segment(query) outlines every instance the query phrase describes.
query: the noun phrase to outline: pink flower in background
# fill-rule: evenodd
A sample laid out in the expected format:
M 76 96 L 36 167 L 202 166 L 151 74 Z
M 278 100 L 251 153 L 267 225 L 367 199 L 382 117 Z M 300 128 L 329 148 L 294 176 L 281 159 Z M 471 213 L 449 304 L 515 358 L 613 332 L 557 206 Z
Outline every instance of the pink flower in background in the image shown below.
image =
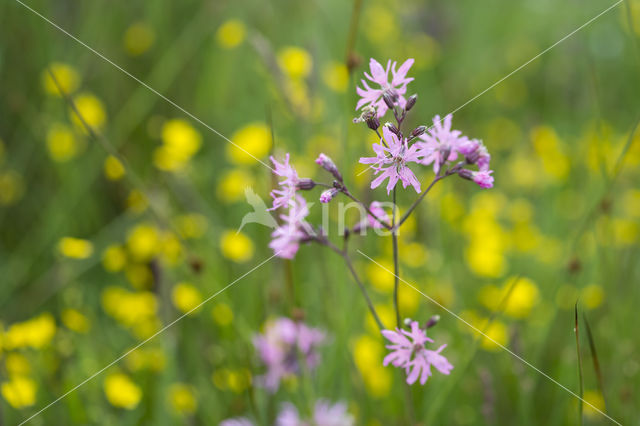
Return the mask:
M 389 223 L 389 216 L 382 207 L 380 202 L 375 201 L 370 204 L 369 210 L 374 214 L 376 218 L 371 215 L 367 215 L 368 225 L 376 229 L 383 228 L 383 225 L 378 221 L 386 222 L 384 223 Z
M 272 240 L 268 245 L 274 252 L 277 257 L 292 259 L 298 251 L 300 242 L 309 236 L 310 226 L 303 220 L 309 215 L 309 209 L 304 197 L 293 195 L 296 197 L 288 201 L 289 209 L 288 213 L 280 216 L 284 222 L 271 234 Z
M 297 185 L 300 180 L 294 167 L 289 164 L 290 156 L 288 152 L 283 163 L 278 163 L 273 156 L 270 158 L 274 166 L 273 174 L 286 178 L 278 183 L 282 189 L 275 189 L 270 192 L 273 199 L 273 207 L 267 210 L 274 210 L 278 208 L 286 207 L 295 196 Z
M 420 328 L 418 322 L 412 321 L 410 331 L 398 329 L 394 331 L 390 330 L 383 330 L 382 335 L 393 344 L 385 346 L 392 351 L 384 358 L 383 363 L 384 366 L 391 364 L 396 367 L 404 368 L 407 375 L 407 383 L 411 385 L 416 382 L 419 378 L 422 385 L 426 384 L 428 377 L 432 375 L 431 366 L 435 367 L 439 371 L 443 374 L 448 375 L 453 367 L 445 357 L 439 353 L 447 346 L 443 345 L 434 351 L 425 348 L 425 343 L 433 343 L 433 340 L 427 337 L 426 332 Z
M 483 188 L 487 189 L 493 187 L 494 178 L 490 175 L 494 172 L 490 170 L 487 171 L 472 172 L 472 177 L 474 182 Z
M 244 417 L 239 417 L 235 418 L 232 418 L 224 420 L 218 424 L 220 425 L 218 426 L 254 426 L 254 423 L 250 420 Z
M 425 165 L 433 164 L 434 172 L 438 174 L 443 164 L 449 161 L 455 161 L 458 156 L 458 150 L 460 146 L 464 146 L 468 141 L 467 137 L 462 136 L 460 131 L 456 130 L 451 130 L 452 120 L 452 115 L 450 114 L 443 119 L 436 115 L 433 120 L 433 126 L 420 136 L 421 141 L 416 143 L 419 148 L 419 154 L 422 158 L 420 162 Z
M 327 400 L 318 400 L 314 407 L 312 419 L 308 420 L 303 419 L 295 406 L 290 403 L 284 403 L 275 423 L 276 426 L 353 426 L 355 423 L 353 417 L 347 411 L 347 406 L 343 403 L 330 404 Z
M 412 185 L 417 193 L 421 192 L 420 184 L 415 175 L 407 165 L 410 162 L 419 162 L 420 157 L 417 152 L 419 147 L 416 143 L 409 147 L 407 143 L 406 139 L 400 140 L 396 134 L 390 131 L 388 127 L 384 125 L 383 130 L 383 137 L 389 147 L 384 146 L 383 141 L 373 144 L 373 149 L 377 156 L 375 157 L 364 157 L 360 158 L 360 163 L 365 164 L 375 164 L 374 169 L 376 174 L 382 171 L 380 175 L 372 181 L 371 188 L 373 189 L 379 186 L 384 180 L 388 178 L 387 190 L 388 194 L 395 186 L 399 179 L 405 189 L 408 185 Z M 388 168 L 383 168 L 386 164 Z
M 389 59 L 386 69 L 372 57 L 370 60 L 370 74 L 364 73 L 365 77 L 371 82 L 381 87 L 372 89 L 363 78 L 361 81 L 364 88 L 356 87 L 357 92 L 361 97 L 357 104 L 356 111 L 367 104 L 376 108 L 378 117 L 384 116 L 388 108 L 383 99 L 385 93 L 389 94 L 393 99 L 397 99 L 397 104 L 401 107 L 406 106 L 406 99 L 404 98 L 407 88 L 407 84 L 413 80 L 413 78 L 407 78 L 406 75 L 415 60 L 409 59 L 404 62 L 396 72 L 396 61 L 392 63 Z M 389 70 L 392 74 L 391 83 L 389 81 Z
M 267 367 L 266 374 L 257 378 L 259 384 L 271 392 L 276 391 L 282 378 L 298 373 L 300 369 L 300 361 L 304 362 L 305 369 L 313 370 L 318 364 L 320 360 L 317 348 L 325 339 L 325 333 L 317 329 L 309 327 L 302 323 L 298 323 L 288 318 L 280 318 L 267 324 L 264 333 L 255 336 L 253 342 L 261 359 Z

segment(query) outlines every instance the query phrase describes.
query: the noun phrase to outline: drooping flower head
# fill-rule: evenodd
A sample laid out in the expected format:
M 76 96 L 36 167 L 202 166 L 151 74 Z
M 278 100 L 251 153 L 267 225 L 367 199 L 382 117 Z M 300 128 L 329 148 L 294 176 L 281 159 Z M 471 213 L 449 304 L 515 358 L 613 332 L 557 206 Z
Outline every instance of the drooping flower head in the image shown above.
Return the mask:
M 462 177 L 473 181 L 480 186 L 485 189 L 493 187 L 494 178 L 490 175 L 494 172 L 490 168 L 490 161 L 491 157 L 487 149 L 481 141 L 474 139 L 463 142 L 459 147 L 458 150 L 465 158 L 466 165 L 476 165 L 480 171 L 474 171 L 466 169 L 462 169 L 457 173 Z
M 452 130 L 452 115 L 450 114 L 443 119 L 437 114 L 433 119 L 433 126 L 419 137 L 421 141 L 416 143 L 419 148 L 419 154 L 422 158 L 420 162 L 425 165 L 433 164 L 434 173 L 438 174 L 443 164 L 457 159 L 460 145 L 465 143 L 469 140 L 458 130 Z
M 416 144 L 409 146 L 406 138 L 401 139 L 386 126 L 383 126 L 383 139 L 378 143 L 373 143 L 373 149 L 377 157 L 363 157 L 358 161 L 363 164 L 374 164 L 373 168 L 376 174 L 382 171 L 382 173 L 372 181 L 371 188 L 373 189 L 379 186 L 384 180 L 388 178 L 387 190 L 388 194 L 395 186 L 399 179 L 405 188 L 409 185 L 413 186 L 416 192 L 420 193 L 421 189 L 420 184 L 416 177 L 407 164 L 411 162 L 419 162 L 420 157 L 418 153 L 419 146 Z M 386 142 L 387 146 L 382 142 Z
M 300 180 L 294 167 L 289 163 L 290 157 L 289 153 L 287 153 L 283 162 L 279 163 L 273 156 L 270 158 L 274 166 L 273 173 L 285 179 L 279 182 L 280 189 L 275 189 L 270 192 L 273 199 L 273 207 L 267 210 L 274 210 L 279 208 L 288 206 L 290 201 L 295 198 L 297 186 Z
M 372 57 L 370 60 L 370 74 L 364 73 L 365 77 L 371 82 L 381 87 L 370 87 L 363 78 L 361 81 L 364 88 L 356 87 L 357 92 L 361 97 L 357 104 L 356 109 L 357 110 L 366 105 L 375 107 L 379 118 L 384 116 L 388 109 L 388 107 L 383 98 L 386 93 L 398 105 L 404 109 L 406 102 L 405 96 L 407 88 L 407 84 L 414 79 L 405 77 L 415 59 L 409 59 L 404 62 L 396 72 L 396 63 L 389 60 L 386 69 Z M 392 78 L 389 82 L 389 70 L 392 74 Z
M 313 231 L 310 226 L 305 220 L 309 213 L 309 209 L 305 200 L 302 196 L 294 194 L 294 198 L 288 201 L 289 209 L 287 213 L 280 216 L 284 222 L 271 233 L 272 240 L 268 245 L 274 252 L 277 257 L 292 259 L 298 251 L 300 243 L 312 235 Z
M 325 333 L 317 329 L 309 327 L 302 323 L 298 323 L 288 318 L 280 318 L 274 321 L 267 323 L 264 333 L 255 336 L 253 343 L 257 350 L 261 359 L 266 366 L 267 370 L 265 375 L 258 377 L 258 383 L 271 392 L 276 391 L 282 378 L 296 374 L 300 371 L 300 362 L 304 362 L 305 368 L 311 371 L 319 364 L 320 358 L 317 348 L 325 339 Z
M 312 419 L 307 420 L 302 418 L 296 407 L 290 403 L 285 403 L 282 408 L 275 422 L 276 426 L 351 426 L 355 424 L 352 416 L 347 411 L 346 404 L 341 402 L 332 404 L 325 400 L 318 400 L 315 404 Z
M 435 351 L 426 349 L 425 343 L 433 343 L 433 340 L 427 337 L 426 331 L 422 330 L 417 321 L 412 321 L 410 325 L 410 331 L 402 329 L 390 330 L 383 330 L 382 335 L 392 343 L 386 347 L 392 351 L 384 358 L 383 363 L 384 367 L 390 364 L 399 368 L 404 368 L 407 375 L 407 383 L 411 385 L 416 382 L 419 378 L 422 385 L 426 384 L 428 377 L 432 375 L 431 366 L 435 367 L 442 374 L 449 375 L 453 367 L 445 357 L 439 353 L 446 347 L 446 344 L 441 346 Z

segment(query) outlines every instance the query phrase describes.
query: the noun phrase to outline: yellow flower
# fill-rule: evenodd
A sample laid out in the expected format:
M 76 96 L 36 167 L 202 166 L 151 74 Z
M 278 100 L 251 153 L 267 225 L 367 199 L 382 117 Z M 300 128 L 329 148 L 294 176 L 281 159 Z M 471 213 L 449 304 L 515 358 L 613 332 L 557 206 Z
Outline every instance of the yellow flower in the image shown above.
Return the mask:
M 394 284 L 394 275 L 388 271 L 393 271 L 393 263 L 385 258 L 378 258 L 373 262 L 367 262 L 365 272 L 369 282 L 378 290 L 382 292 L 389 293 L 393 290 Z
M 235 164 L 252 164 L 256 162 L 256 158 L 259 159 L 267 155 L 271 148 L 272 144 L 272 139 L 270 129 L 264 123 L 256 122 L 247 125 L 234 133 L 231 139 L 235 145 L 231 144 L 227 144 L 227 157 Z
M 635 244 L 639 241 L 640 233 L 640 226 L 637 220 L 632 220 L 613 218 L 611 222 L 611 226 L 613 231 L 613 241 L 616 246 L 621 247 L 630 246 Z
M 561 145 L 562 145 L 558 135 L 551 127 L 543 126 L 535 127 L 531 132 L 531 137 L 533 145 L 538 155 L 542 161 L 545 172 L 554 179 L 563 180 L 567 177 L 570 167 L 569 158 L 562 152 Z
M 9 377 L 20 376 L 25 376 L 30 373 L 31 369 L 29 362 L 25 356 L 19 353 L 9 353 L 6 357 L 5 362 L 6 370 L 9 376 Z
M 162 371 L 166 365 L 166 356 L 162 350 L 162 349 L 156 347 L 146 348 L 142 347 L 132 352 L 124 359 L 128 368 L 134 371 L 138 371 L 144 369 L 148 369 L 154 371 Z
M 3 346 L 7 349 L 13 349 L 27 347 L 31 347 L 37 349 L 43 348 L 49 344 L 53 338 L 56 332 L 56 326 L 55 321 L 52 315 L 48 313 L 44 313 L 36 317 L 23 322 L 12 324 L 5 333 L 3 339 Z
M 633 218 L 640 218 L 640 190 L 636 189 L 628 189 L 623 196 L 622 205 L 624 209 L 626 215 Z
M 78 95 L 74 98 L 74 103 L 84 122 L 90 126 L 94 130 L 100 131 L 106 122 L 107 116 L 103 103 L 93 94 L 85 92 Z M 69 112 L 71 120 L 79 130 L 86 134 L 87 130 L 82 122 L 78 117 L 75 111 L 71 110 Z
M 481 343 L 481 347 L 486 350 L 491 351 L 497 352 L 501 349 L 498 344 L 505 346 L 508 341 L 508 330 L 506 325 L 500 321 L 494 320 L 488 327 L 485 332 L 483 327 L 477 327 L 482 331 L 484 331 L 485 336 L 481 336 L 482 340 Z
M 255 183 L 252 175 L 244 170 L 240 169 L 234 169 L 224 173 L 217 187 L 217 194 L 220 199 L 228 203 L 236 202 L 244 199 L 245 195 L 244 194 L 246 188 L 253 187 Z
M 31 379 L 24 377 L 18 376 L 12 378 L 8 381 L 3 382 L 0 388 L 3 397 L 13 408 L 20 409 L 31 406 L 36 402 L 36 397 L 37 387 L 36 382 Z
M 244 41 L 246 33 L 246 29 L 244 25 L 240 20 L 232 19 L 223 23 L 218 29 L 216 33 L 216 38 L 219 45 L 224 48 L 228 49 L 235 48 Z
M 587 309 L 595 309 L 601 305 L 605 297 L 605 293 L 601 286 L 594 284 L 590 284 L 583 288 L 581 292 L 580 291 L 581 297 L 580 297 Z
M 126 31 L 123 38 L 123 42 L 125 50 L 130 56 L 138 56 L 146 52 L 153 44 L 155 40 L 155 32 L 149 25 L 144 22 L 138 22 L 131 25 Z
M 175 383 L 170 386 L 168 394 L 168 400 L 173 410 L 177 413 L 182 415 L 187 414 L 191 414 L 196 411 L 198 403 L 195 390 L 192 386 L 182 383 Z
M 290 77 L 294 79 L 304 78 L 304 77 L 308 76 L 311 71 L 313 64 L 312 56 L 305 50 L 299 47 L 290 46 L 282 49 L 278 52 L 278 63 L 281 69 Z
M 121 179 L 125 174 L 125 170 L 124 166 L 120 160 L 116 156 L 110 155 L 106 157 L 104 164 L 104 172 L 106 177 L 110 180 L 115 181 Z
M 595 390 L 588 390 L 583 393 L 583 398 L 586 402 L 583 406 L 584 414 L 588 417 L 593 419 L 597 418 L 601 418 L 602 414 L 598 410 L 605 412 L 605 403 L 604 399 L 602 395 L 599 391 Z
M 367 335 L 361 335 L 354 341 L 352 346 L 354 360 L 357 367 L 360 372 L 366 388 L 370 395 L 376 398 L 380 398 L 388 395 L 391 385 L 392 378 L 390 369 L 383 367 L 382 362 L 384 354 L 384 347 L 381 338 L 374 338 Z
M 222 326 L 226 326 L 232 323 L 233 319 L 233 313 L 230 307 L 226 304 L 221 302 L 215 305 L 212 309 L 211 313 L 214 320 L 218 325 Z
M 110 245 L 103 251 L 102 258 L 102 262 L 103 266 L 107 271 L 112 272 L 116 272 L 120 271 L 124 268 L 126 264 L 127 258 L 126 252 L 122 246 L 116 245 Z
M 183 282 L 174 286 L 172 292 L 172 301 L 175 307 L 184 313 L 188 313 L 202 303 L 202 297 L 200 291 L 190 283 Z
M 87 240 L 69 237 L 64 237 L 59 240 L 58 245 L 58 251 L 63 255 L 70 258 L 79 259 L 85 259 L 91 256 L 93 252 L 93 244 Z
M 160 248 L 160 236 L 158 230 L 150 224 L 140 224 L 130 230 L 127 236 L 127 248 L 129 252 L 135 260 L 142 262 L 148 261 L 157 254 Z
M 467 263 L 470 268 L 476 275 L 485 277 L 496 278 L 501 276 L 506 269 L 506 260 L 501 251 L 487 249 L 482 242 L 470 244 L 465 252 Z
M 125 266 L 124 270 L 125 276 L 134 288 L 141 290 L 150 288 L 153 280 L 153 275 L 148 265 L 144 263 L 130 263 Z
M 176 226 L 181 236 L 187 239 L 197 239 L 203 237 L 207 231 L 208 225 L 206 217 L 197 213 L 189 213 L 176 217 Z
M 136 189 L 132 189 L 127 198 L 127 207 L 134 213 L 138 213 L 138 214 L 143 212 L 147 209 L 148 205 L 148 201 L 145 195 Z
M 200 133 L 184 119 L 173 119 L 168 121 L 163 125 L 162 132 L 162 137 L 163 145 L 154 151 L 154 163 L 160 170 L 169 171 L 178 171 L 183 169 L 191 158 L 200 148 L 202 141 Z
M 78 333 L 87 333 L 90 328 L 90 323 L 87 317 L 79 311 L 75 309 L 65 309 L 62 313 L 61 317 L 62 321 L 65 325 L 69 329 Z
M 334 61 L 325 65 L 322 71 L 322 78 L 324 83 L 332 90 L 336 92 L 342 93 L 347 90 L 349 81 L 349 75 L 347 67 L 343 63 Z
M 106 313 L 124 325 L 130 327 L 139 324 L 148 324 L 154 320 L 158 305 L 156 297 L 153 293 L 146 291 L 134 292 L 130 292 L 120 287 L 109 286 L 102 292 L 101 299 L 102 306 Z
M 104 383 L 104 391 L 107 399 L 113 406 L 130 410 L 134 409 L 140 402 L 142 395 L 141 389 L 127 376 L 121 373 L 112 373 L 105 378 Z
M 55 122 L 47 132 L 46 142 L 50 157 L 55 161 L 60 162 L 68 161 L 77 155 L 81 148 L 80 142 L 79 142 L 71 128 L 64 124 Z
M 236 393 L 240 393 L 247 389 L 251 382 L 251 375 L 249 371 L 245 369 L 239 370 L 229 370 L 226 378 L 227 380 L 227 387 L 232 391 Z
M 48 94 L 61 97 L 59 86 L 65 94 L 71 94 L 78 88 L 80 81 L 79 75 L 74 68 L 67 64 L 59 62 L 55 62 L 50 64 L 48 68 L 43 71 L 41 77 L 43 87 Z M 55 82 L 52 77 L 51 72 L 55 77 Z
M 498 309 L 500 304 L 507 296 L 510 286 L 514 286 L 504 306 L 504 312 L 511 317 L 521 319 L 529 316 L 533 307 L 539 302 L 539 293 L 538 288 L 534 282 L 530 279 L 525 277 L 516 278 L 511 276 L 506 282 L 502 289 L 492 285 L 484 286 L 481 290 L 479 294 L 480 301 L 488 308 L 494 311 Z M 517 278 L 517 283 L 513 283 Z
M 254 251 L 254 246 L 252 241 L 244 234 L 240 232 L 237 233 L 232 231 L 225 231 L 222 235 L 220 242 L 220 245 L 222 253 L 225 257 L 236 262 L 241 263 L 245 262 L 252 258 Z
M 396 325 L 396 317 L 395 312 L 393 307 L 388 305 L 378 305 L 380 304 L 374 306 L 375 309 L 381 321 L 386 328 L 393 329 Z M 368 330 L 375 335 L 379 335 L 380 331 L 377 324 L 367 308 L 367 322 Z

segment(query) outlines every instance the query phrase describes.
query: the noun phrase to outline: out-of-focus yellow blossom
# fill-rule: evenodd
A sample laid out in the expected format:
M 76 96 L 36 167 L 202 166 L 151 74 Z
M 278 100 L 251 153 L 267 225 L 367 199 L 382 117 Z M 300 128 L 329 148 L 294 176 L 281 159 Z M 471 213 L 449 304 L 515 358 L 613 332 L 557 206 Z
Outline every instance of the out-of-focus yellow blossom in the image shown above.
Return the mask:
M 217 187 L 217 194 L 221 200 L 230 203 L 242 200 L 245 196 L 245 189 L 249 187 L 253 187 L 255 183 L 252 175 L 246 171 L 241 169 L 234 169 L 226 172 L 222 175 Z
M 612 235 L 614 244 L 619 247 L 630 246 L 635 244 L 639 241 L 640 231 L 640 225 L 637 220 L 630 220 L 617 218 L 613 218 L 611 221 Z
M 26 321 L 12 324 L 5 333 L 3 337 L 3 344 L 4 348 L 9 350 L 18 348 L 29 347 L 37 349 L 43 348 L 49 344 L 55 335 L 56 331 L 56 326 L 55 321 L 52 315 L 48 313 L 44 313 Z
M 496 352 L 501 350 L 500 345 L 505 346 L 508 341 L 508 331 L 507 326 L 503 323 L 497 320 L 493 320 L 486 329 L 486 332 L 483 327 L 478 329 L 484 332 L 485 336 L 481 336 L 481 347 L 486 350 Z
M 598 419 L 602 418 L 602 414 L 605 410 L 605 403 L 604 399 L 602 395 L 599 391 L 595 390 L 586 390 L 583 395 L 583 398 L 586 403 L 583 406 L 583 411 L 586 416 L 592 419 Z
M 9 377 L 20 376 L 24 376 L 28 375 L 31 371 L 31 367 L 27 358 L 23 355 L 19 353 L 8 353 L 5 359 L 5 365 L 7 373 Z
M 312 106 L 310 99 L 308 88 L 304 80 L 300 79 L 289 79 L 284 82 L 283 92 L 290 103 L 295 113 L 304 117 L 310 117 Z
M 369 166 L 362 164 L 354 164 L 352 170 L 352 177 L 351 175 L 352 180 L 358 187 L 362 187 L 369 184 L 373 178 L 372 177 L 372 171 L 368 170 Z
M 74 103 L 84 122 L 90 126 L 94 130 L 100 131 L 106 122 L 107 118 L 107 114 L 104 106 L 101 100 L 91 93 L 85 92 L 74 97 Z M 69 112 L 70 119 L 77 129 L 86 134 L 87 130 L 85 126 L 79 118 L 74 110 L 70 109 Z
M 375 309 L 381 321 L 386 328 L 391 329 L 395 328 L 396 324 L 396 317 L 395 312 L 393 307 L 388 305 L 374 305 Z M 378 326 L 375 320 L 367 309 L 366 319 L 367 317 L 366 323 L 369 331 L 375 335 L 379 335 L 380 331 Z
M 614 142 L 614 130 L 612 126 L 606 123 L 597 122 L 593 122 L 588 124 L 579 145 L 587 147 L 586 155 L 582 155 L 585 158 L 587 167 L 594 173 L 600 173 L 603 169 L 610 174 L 617 159 L 620 151 Z
M 254 251 L 254 245 L 250 238 L 241 232 L 235 232 L 230 230 L 223 233 L 220 240 L 220 247 L 223 255 L 227 258 L 236 262 L 241 263 L 245 262 L 252 258 Z
M 310 54 L 305 50 L 299 47 L 294 46 L 291 46 L 280 49 L 277 55 L 278 63 L 280 67 L 290 78 L 295 79 L 303 78 L 309 75 L 312 69 L 313 64 L 313 60 Z
M 162 140 L 163 144 L 154 151 L 153 160 L 156 167 L 164 171 L 181 171 L 200 148 L 202 141 L 200 133 L 184 119 L 173 119 L 168 121 L 163 125 L 162 132 Z
M 128 376 L 122 373 L 112 373 L 107 376 L 104 381 L 104 392 L 109 403 L 116 407 L 130 410 L 134 409 L 139 403 L 142 396 L 142 392 L 139 386 L 134 383 Z
M 600 306 L 604 300 L 605 296 L 605 293 L 601 286 L 595 284 L 591 284 L 586 286 L 581 290 L 580 295 L 580 299 L 584 304 L 586 308 L 590 309 L 594 309 Z
M 626 215 L 632 218 L 640 218 L 640 190 L 636 189 L 628 189 L 624 194 L 622 198 L 622 206 Z
M 561 308 L 566 310 L 573 309 L 575 304 L 578 299 L 579 295 L 579 291 L 574 285 L 568 284 L 564 284 L 559 287 L 557 291 L 555 299 L 557 306 Z
M 399 250 L 402 255 L 401 258 L 401 262 L 411 267 L 417 268 L 423 266 L 427 261 L 428 253 L 425 247 L 421 244 L 416 242 L 404 243 L 404 239 L 399 242 Z
M 533 187 L 538 187 L 542 182 L 540 175 L 542 171 L 535 162 L 531 162 L 531 156 L 523 154 L 516 154 L 509 162 L 507 165 L 508 175 L 508 182 L 513 184 L 518 187 L 530 188 Z
M 415 70 L 428 70 L 434 67 L 440 57 L 441 51 L 440 46 L 435 39 L 424 33 L 418 33 L 411 38 L 408 42 L 407 51 L 412 53 L 405 56 L 410 57 L 415 57 L 415 62 L 413 68 Z
M 190 312 L 200 304 L 202 303 L 202 297 L 200 291 L 190 283 L 182 282 L 174 286 L 172 290 L 172 302 L 176 308 L 184 313 Z
M 494 311 L 498 309 L 502 301 L 507 296 L 510 286 L 514 286 L 504 306 L 504 313 L 514 318 L 522 319 L 529 316 L 533 307 L 538 304 L 540 298 L 538 288 L 534 282 L 530 279 L 525 277 L 515 278 L 517 277 L 510 277 L 502 288 L 492 285 L 484 286 L 479 293 L 479 300 L 488 308 Z M 513 283 L 517 278 L 517 283 Z
M 144 223 L 136 226 L 128 232 L 127 239 L 127 248 L 133 259 L 142 262 L 148 261 L 158 253 L 160 249 L 160 235 L 157 229 L 153 226 L 149 224 Z
M 22 176 L 12 170 L 0 171 L 0 205 L 4 205 L 6 206 L 14 204 L 20 200 L 24 193 L 25 185 Z
M 70 237 L 64 237 L 59 240 L 58 245 L 58 251 L 63 255 L 70 258 L 77 259 L 85 259 L 89 257 L 93 254 L 93 244 L 87 240 Z
M 61 123 L 54 123 L 49 129 L 47 133 L 46 142 L 49 154 L 54 161 L 63 162 L 67 161 L 75 157 L 82 147 L 79 141 L 70 127 Z
M 192 386 L 184 383 L 175 383 L 170 386 L 168 393 L 168 400 L 171 407 L 176 413 L 182 415 L 191 414 L 196 411 L 198 403 L 195 390 Z
M 522 79 L 513 78 L 506 80 L 495 88 L 495 97 L 501 104 L 507 107 L 514 108 L 520 106 L 524 102 L 525 102 L 528 96 L 528 91 L 527 86 Z
M 0 390 L 5 400 L 15 409 L 22 409 L 33 405 L 36 401 L 37 386 L 36 382 L 29 378 L 20 376 L 16 376 L 7 381 L 3 382 L 0 387 Z
M 415 314 L 421 301 L 424 297 L 414 289 L 400 282 L 401 283 L 398 290 L 398 302 L 400 311 L 402 316 L 405 317 L 411 316 Z M 417 285 L 411 284 L 417 287 Z
M 145 195 L 138 190 L 134 189 L 130 191 L 130 192 L 127 198 L 127 208 L 134 213 L 139 214 L 143 212 L 147 209 L 148 205 L 148 201 Z
M 127 255 L 125 250 L 122 246 L 118 245 L 110 245 L 103 251 L 102 258 L 102 262 L 103 266 L 107 271 L 112 272 L 119 272 L 125 267 L 127 259 Z
M 460 198 L 456 193 L 452 192 L 448 192 L 441 197 L 441 202 L 440 207 L 441 217 L 446 221 L 451 224 L 456 224 L 463 216 L 465 212 L 465 208 L 463 203 Z
M 349 74 L 346 65 L 340 62 L 333 61 L 333 62 L 327 64 L 323 67 L 322 74 L 323 82 L 332 90 L 336 92 L 343 93 L 347 90 L 349 82 Z
M 520 127 L 512 120 L 506 117 L 498 116 L 488 121 L 485 128 L 485 131 L 487 135 L 486 140 L 490 141 L 489 149 L 509 149 L 514 146 L 517 142 L 522 140 L 523 136 Z
M 543 164 L 544 171 L 553 178 L 559 180 L 565 180 L 570 170 L 570 163 L 568 157 L 562 152 L 562 144 L 558 135 L 551 127 L 545 126 L 540 126 L 533 128 L 530 135 L 534 147 Z
M 375 45 L 388 45 L 393 43 L 397 38 L 399 34 L 399 28 L 396 16 L 387 8 L 381 5 L 374 5 L 367 8 L 364 13 L 362 26 L 365 36 Z
M 168 265 L 173 266 L 179 263 L 182 258 L 183 252 L 183 248 L 181 243 L 177 235 L 171 232 L 166 232 L 162 235 L 161 244 L 161 253 L 163 261 Z
M 165 368 L 167 361 L 166 356 L 162 349 L 157 347 L 153 347 L 151 348 L 139 348 L 129 354 L 125 359 L 127 367 L 133 371 L 137 371 L 147 369 L 154 371 L 161 371 Z
M 144 22 L 136 22 L 129 27 L 126 31 L 123 38 L 123 42 L 125 50 L 130 56 L 138 56 L 148 51 L 155 41 L 155 33 L 152 27 Z
M 125 174 L 125 168 L 122 162 L 116 157 L 112 155 L 106 157 L 104 164 L 104 171 L 105 175 L 108 179 L 113 181 L 121 179 Z
M 216 33 L 216 38 L 219 45 L 224 48 L 229 49 L 234 48 L 241 44 L 244 40 L 246 35 L 246 29 L 244 23 L 236 19 L 230 19 L 223 23 L 218 29 Z
M 47 93 L 54 96 L 61 97 L 59 85 L 64 94 L 71 94 L 77 89 L 80 83 L 80 77 L 76 70 L 71 66 L 67 64 L 59 62 L 52 62 L 48 68 L 42 71 L 41 78 L 43 87 L 46 92 Z M 52 78 L 51 73 L 55 76 L 55 80 Z
M 541 236 L 539 230 L 533 225 L 524 223 L 520 223 L 515 225 L 511 234 L 513 245 L 516 250 L 523 252 L 530 252 L 536 249 L 541 242 Z
M 134 326 L 135 324 L 155 318 L 158 305 L 156 297 L 153 293 L 147 291 L 135 292 L 130 292 L 120 287 L 109 286 L 102 292 L 101 299 L 102 306 L 106 313 L 114 318 L 125 326 Z
M 227 304 L 220 302 L 215 305 L 212 309 L 211 313 L 214 320 L 218 325 L 223 326 L 227 326 L 233 322 L 233 312 Z
M 78 333 L 87 333 L 90 328 L 90 323 L 87 317 L 78 310 L 69 308 L 63 311 L 61 317 L 62 321 L 67 328 Z
M 227 144 L 227 157 L 235 164 L 253 164 L 259 159 L 267 155 L 271 148 L 272 144 L 271 132 L 266 124 L 259 122 L 255 122 L 247 125 L 235 132 L 231 139 L 235 145 L 231 144 Z
M 380 398 L 388 395 L 392 383 L 391 369 L 383 367 L 382 362 L 385 350 L 382 341 L 379 337 L 375 338 L 367 335 L 362 335 L 355 339 L 352 346 L 354 359 L 356 365 L 361 374 L 367 390 L 372 397 L 376 398 Z
M 634 134 L 628 150 L 625 157 L 625 167 L 635 167 L 640 165 L 640 132 L 636 131 Z M 622 137 L 622 139 L 619 144 L 620 148 L 620 153 L 624 147 L 628 140 L 628 135 Z
M 241 393 L 249 387 L 252 381 L 250 372 L 246 369 L 233 370 L 231 369 L 219 369 L 213 372 L 212 379 L 214 385 L 220 389 L 228 389 L 235 393 Z
M 480 242 L 469 244 L 465 252 L 467 263 L 470 268 L 476 275 L 492 278 L 498 278 L 506 271 L 506 259 L 501 251 L 496 249 L 488 249 Z
M 186 239 L 197 239 L 203 237 L 207 231 L 208 225 L 206 217 L 197 213 L 188 213 L 177 217 L 175 221 L 176 226 L 181 236 Z
M 394 269 L 393 263 L 384 258 L 378 258 L 373 262 L 367 262 L 366 267 L 366 275 L 370 283 L 379 291 L 387 293 L 392 291 L 394 286 L 394 275 L 388 271 L 393 271 Z
M 135 289 L 141 290 L 150 289 L 153 279 L 153 275 L 148 265 L 143 263 L 130 263 L 125 266 L 124 271 L 125 276 L 129 282 Z
M 141 340 L 145 340 L 158 333 L 162 325 L 160 321 L 157 317 L 149 317 L 133 325 L 131 329 L 133 335 L 137 338 Z

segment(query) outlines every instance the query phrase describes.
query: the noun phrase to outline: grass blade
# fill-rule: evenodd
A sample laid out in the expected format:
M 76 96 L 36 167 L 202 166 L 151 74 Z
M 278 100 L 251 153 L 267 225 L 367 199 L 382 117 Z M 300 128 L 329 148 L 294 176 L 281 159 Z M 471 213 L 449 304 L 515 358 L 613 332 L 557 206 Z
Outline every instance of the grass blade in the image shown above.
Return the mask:
M 606 414 L 606 402 L 604 398 L 604 385 L 602 373 L 599 360 L 597 353 L 593 336 L 589 322 L 585 313 L 583 313 L 583 320 L 584 322 L 590 350 L 593 362 L 593 365 L 596 376 L 599 391 L 605 403 L 603 409 Z
M 579 383 L 579 398 L 580 396 L 578 412 L 579 416 L 579 424 L 582 425 L 583 423 L 583 402 L 582 400 L 584 391 L 583 384 L 583 373 L 581 352 L 580 348 L 579 335 L 578 307 L 578 301 L 576 301 L 574 309 L 574 330 L 576 338 L 576 347 L 578 363 Z

